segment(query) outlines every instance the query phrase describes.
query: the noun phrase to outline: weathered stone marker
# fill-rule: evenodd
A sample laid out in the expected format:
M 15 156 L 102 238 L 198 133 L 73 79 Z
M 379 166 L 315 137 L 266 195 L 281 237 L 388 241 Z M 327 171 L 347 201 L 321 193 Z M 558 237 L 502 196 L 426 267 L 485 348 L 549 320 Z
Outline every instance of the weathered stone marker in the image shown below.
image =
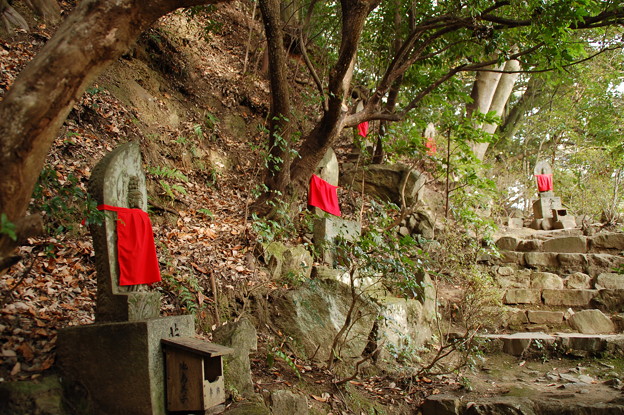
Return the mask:
M 533 202 L 534 219 L 530 228 L 547 230 L 554 229 L 565 229 L 576 227 L 575 219 L 567 214 L 567 210 L 562 206 L 560 198 L 555 196 L 552 187 L 552 169 L 550 165 L 547 161 L 540 161 L 535 165 L 534 174 L 538 181 L 539 198 Z M 547 178 L 544 182 L 540 183 L 540 178 Z
M 159 317 L 160 293 L 150 292 L 145 285 L 119 286 L 119 268 L 117 260 L 117 213 L 106 211 L 103 226 L 95 225 L 90 226 L 96 258 L 97 279 L 96 322 L 127 321 L 136 321 Z M 100 161 L 94 168 L 89 184 L 89 192 L 99 205 L 108 205 L 118 207 L 137 208 L 147 211 L 147 196 L 144 175 L 142 169 L 140 152 L 137 144 L 129 143 L 116 149 Z
M 106 212 L 105 224 L 91 227 L 96 255 L 97 281 L 96 324 L 59 329 L 57 345 L 57 357 L 66 399 L 71 405 L 75 414 L 92 415 L 130 414 L 137 415 L 165 415 L 167 411 L 165 400 L 165 366 L 161 341 L 165 339 L 190 339 L 186 344 L 194 344 L 194 319 L 192 315 L 159 317 L 160 296 L 145 285 L 120 286 L 116 228 L 117 222 L 116 212 Z M 147 209 L 147 196 L 138 143 L 130 143 L 121 146 L 109 154 L 94 168 L 89 186 L 90 192 L 98 203 L 118 207 Z M 208 354 L 205 343 L 199 352 L 203 370 L 212 370 L 209 379 L 223 381 L 214 375 L 221 370 L 220 355 L 227 353 L 227 348 L 217 348 L 215 354 L 220 364 L 215 370 L 203 360 Z M 204 377 L 190 381 L 203 385 L 205 381 Z M 214 404 L 222 395 L 215 396 L 209 403 Z M 216 385 L 209 382 L 208 387 L 212 388 Z

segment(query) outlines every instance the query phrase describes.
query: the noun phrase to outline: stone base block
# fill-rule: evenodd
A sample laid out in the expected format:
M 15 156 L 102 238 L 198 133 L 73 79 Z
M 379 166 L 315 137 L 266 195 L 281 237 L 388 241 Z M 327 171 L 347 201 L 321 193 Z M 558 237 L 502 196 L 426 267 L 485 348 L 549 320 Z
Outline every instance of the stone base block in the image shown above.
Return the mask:
M 185 315 L 130 322 L 108 323 L 71 327 L 59 330 L 57 344 L 57 362 L 61 373 L 64 392 L 67 400 L 71 402 L 76 414 L 91 415 L 130 414 L 137 415 L 166 415 L 163 354 L 161 346 L 161 339 L 179 336 L 188 337 L 194 336 L 194 318 L 190 315 Z

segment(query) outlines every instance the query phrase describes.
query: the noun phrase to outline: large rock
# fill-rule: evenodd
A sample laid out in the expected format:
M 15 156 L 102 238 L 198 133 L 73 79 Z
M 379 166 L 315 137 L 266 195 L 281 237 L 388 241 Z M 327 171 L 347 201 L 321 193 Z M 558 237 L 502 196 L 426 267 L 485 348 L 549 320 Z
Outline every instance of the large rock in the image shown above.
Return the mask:
M 554 238 L 547 240 L 543 242 L 542 247 L 543 251 L 547 252 L 570 253 L 585 253 L 588 251 L 587 246 L 587 239 L 583 236 L 570 236 L 566 237 L 562 237 Z
M 285 292 L 273 292 L 269 301 L 273 308 L 272 314 L 280 316 L 280 320 L 275 320 L 276 328 L 294 339 L 294 343 L 300 345 L 307 358 L 314 358 L 323 362 L 329 357 L 330 349 L 335 337 L 345 324 L 347 313 L 351 305 L 353 296 L 349 287 L 337 281 L 329 280 L 315 280 L 296 289 Z M 379 307 L 362 297 L 357 297 L 356 306 L 357 315 L 369 316 L 369 318 L 353 318 L 353 325 L 349 332 L 349 340 L 343 343 L 343 356 L 359 356 L 365 348 L 374 323 L 379 313 Z
M 419 200 L 426 182 L 425 176 L 407 166 L 399 164 L 389 165 L 384 164 L 382 165 L 370 165 L 363 168 L 357 168 L 353 165 L 345 165 L 340 178 L 340 184 L 343 186 L 350 186 L 355 182 L 359 191 L 363 179 L 364 181 L 364 191 L 369 195 L 378 197 L 384 200 L 392 202 L 400 206 L 402 205 L 402 198 L 404 195 L 406 205 L 410 206 L 414 204 Z
M 595 286 L 596 289 L 607 289 L 611 290 L 624 289 L 624 275 L 616 273 L 602 273 L 597 276 Z
M 421 408 L 422 415 L 459 415 L 461 412 L 460 398 L 454 396 L 441 394 L 442 395 L 431 395 L 426 398 Z
M 381 304 L 382 322 L 379 326 L 379 330 L 378 337 L 384 341 L 384 350 L 391 350 L 397 354 L 407 356 L 413 356 L 415 349 L 421 346 L 431 338 L 431 328 L 429 323 L 433 316 L 426 314 L 421 301 L 392 297 L 378 298 L 379 303 Z M 385 353 L 381 356 L 387 357 Z
M 596 235 L 591 238 L 591 247 L 595 249 L 605 249 L 624 250 L 624 233 L 601 233 Z
M 558 306 L 587 306 L 594 297 L 598 295 L 598 290 L 581 290 L 583 289 L 575 290 L 566 289 L 564 290 L 559 290 L 545 289 L 542 293 L 544 304 Z
M 213 338 L 215 342 L 232 348 L 235 351 L 230 355 L 224 357 L 224 376 L 226 387 L 232 391 L 236 391 L 242 396 L 248 398 L 254 395 L 254 388 L 251 376 L 251 368 L 249 354 L 257 349 L 257 333 L 255 328 L 249 320 L 243 318 L 236 322 L 232 322 L 217 328 L 213 333 Z
M 591 276 L 581 272 L 577 272 L 572 274 L 571 274 L 564 280 L 565 286 L 569 289 L 587 289 L 592 288 Z
M 503 236 L 498 239 L 495 243 L 498 249 L 503 250 L 511 251 L 515 251 L 517 247 L 519 242 L 518 238 L 517 238 L 513 236 Z
M 284 390 L 276 390 L 271 393 L 270 398 L 272 415 L 306 415 L 309 413 L 307 400 L 305 396 L 297 394 Z
M 544 272 L 534 272 L 531 277 L 531 288 L 540 290 L 545 289 L 563 289 L 563 280 L 557 275 L 552 273 Z
M 65 413 L 62 402 L 62 389 L 58 377 L 54 376 L 46 376 L 33 381 L 5 382 L 0 382 L 0 414 L 5 415 L 23 414 L 44 415 L 60 415 Z
M 265 260 L 268 264 L 273 278 L 278 280 L 283 279 L 291 281 L 301 281 L 309 278 L 311 274 L 313 261 L 312 256 L 303 245 L 289 246 L 279 242 L 271 242 L 265 246 Z
M 585 334 L 592 334 L 611 333 L 615 331 L 615 326 L 612 321 L 599 310 L 592 309 L 590 310 L 584 310 L 577 312 L 569 318 L 568 322 L 573 329 Z

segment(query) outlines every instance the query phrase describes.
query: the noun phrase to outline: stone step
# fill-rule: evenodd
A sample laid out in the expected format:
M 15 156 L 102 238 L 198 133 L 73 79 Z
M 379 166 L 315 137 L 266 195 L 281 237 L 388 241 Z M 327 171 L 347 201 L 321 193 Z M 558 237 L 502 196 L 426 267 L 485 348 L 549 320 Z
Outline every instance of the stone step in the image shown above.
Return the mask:
M 538 232 L 531 234 L 509 234 L 498 237 L 495 241 L 496 245 L 499 249 L 504 251 L 527 252 L 577 253 L 618 253 L 624 249 L 624 233 L 620 232 L 602 232 L 592 236 L 585 236 L 578 230 L 571 230 L 566 232 Z
M 621 254 L 589 253 L 577 253 L 539 252 L 534 251 L 526 252 L 522 252 L 503 250 L 500 257 L 495 259 L 491 259 L 491 262 L 501 265 L 513 265 L 517 267 L 522 267 L 561 274 L 571 274 L 577 272 L 582 272 L 592 276 L 596 276 L 602 273 L 610 273 L 616 268 L 620 268 L 624 267 L 624 258 Z
M 478 337 L 491 342 L 491 347 L 497 348 L 503 352 L 515 356 L 521 356 L 531 352 L 535 352 L 540 353 L 545 351 L 580 352 L 591 354 L 601 353 L 608 351 L 612 352 L 621 351 L 624 345 L 624 334 L 599 334 L 565 333 L 548 334 L 543 332 L 519 332 L 510 334 L 483 334 Z
M 595 308 L 608 313 L 619 313 L 624 312 L 624 289 L 550 289 L 510 288 L 503 293 L 502 302 L 507 305 L 533 305 L 553 307 L 574 308 Z
M 531 309 L 525 310 L 516 308 L 506 310 L 506 314 L 507 318 L 505 322 L 506 327 L 521 327 L 528 331 L 537 331 L 537 329 L 552 331 L 564 331 L 573 330 L 585 334 L 608 334 L 619 333 L 624 330 L 624 320 L 621 314 L 607 315 L 597 309 L 587 309 L 574 312 L 570 309 L 564 311 L 560 310 L 547 310 Z

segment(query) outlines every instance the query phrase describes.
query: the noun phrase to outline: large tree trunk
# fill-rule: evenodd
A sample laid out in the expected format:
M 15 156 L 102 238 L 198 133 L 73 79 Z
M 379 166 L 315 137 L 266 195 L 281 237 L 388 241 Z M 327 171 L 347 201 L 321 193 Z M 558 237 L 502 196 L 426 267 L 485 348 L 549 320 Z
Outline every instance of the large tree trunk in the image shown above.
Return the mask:
M 350 86 L 358 47 L 365 20 L 368 15 L 378 4 L 378 0 L 341 0 L 342 14 L 341 43 L 337 63 L 331 68 L 328 86 L 328 109 L 310 133 L 306 135 L 299 151 L 299 158 L 294 161 L 291 168 L 291 183 L 290 192 L 296 194 L 300 193 L 306 188 L 310 177 L 326 152 L 333 144 L 344 128 L 348 109 L 346 105 L 346 99 Z
M 271 91 L 271 104 L 269 118 L 269 151 L 268 170 L 265 183 L 270 191 L 283 191 L 290 181 L 291 149 L 291 132 L 289 125 L 291 106 L 288 80 L 286 74 L 286 54 L 283 41 L 282 21 L 280 17 L 280 0 L 260 0 L 259 4 L 262 13 L 267 41 L 267 46 L 269 61 L 268 71 Z
M 127 51 L 139 34 L 161 16 L 180 7 L 219 2 L 216 0 L 126 0 L 108 1 L 86 0 L 80 2 L 76 9 L 61 26 L 53 37 L 22 72 L 0 104 L 0 213 L 6 214 L 9 220 L 15 222 L 25 214 L 35 184 L 47 154 L 58 131 L 77 99 L 104 68 Z M 0 235 L 0 259 L 7 254 L 9 244 L 6 235 Z
M 2 28 L 7 34 L 11 34 L 13 30 L 17 28 L 22 29 L 28 31 L 29 27 L 25 19 L 9 4 L 7 0 L 0 0 L 0 15 L 2 23 Z
M 510 60 L 506 62 L 503 70 L 509 73 L 503 73 L 498 82 L 488 110 L 488 112 L 494 111 L 497 116 L 502 116 L 505 107 L 513 90 L 516 81 L 519 75 L 520 63 L 518 60 Z M 490 143 L 488 142 L 481 143 L 475 143 L 473 150 L 476 156 L 479 160 L 483 160 Z M 496 131 L 498 124 L 492 123 L 487 123 L 482 128 L 484 132 L 492 134 Z
M 60 22 L 61 18 L 61 8 L 56 0 L 26 0 L 26 2 L 29 6 L 35 13 L 43 18 L 46 23 L 56 24 Z

